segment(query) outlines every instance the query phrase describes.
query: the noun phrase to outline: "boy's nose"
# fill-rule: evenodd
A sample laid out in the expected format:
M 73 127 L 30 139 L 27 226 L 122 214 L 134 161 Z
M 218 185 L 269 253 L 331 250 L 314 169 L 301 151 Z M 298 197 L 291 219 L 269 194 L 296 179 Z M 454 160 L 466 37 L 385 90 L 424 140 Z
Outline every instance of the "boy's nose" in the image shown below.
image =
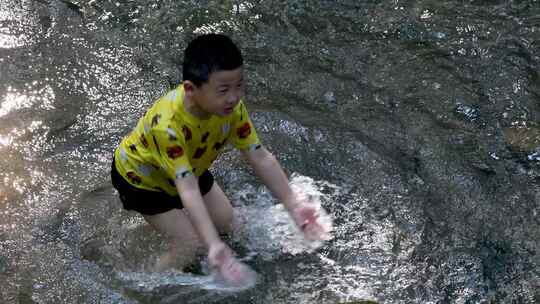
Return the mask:
M 228 100 L 226 101 L 230 104 L 234 104 L 239 101 L 240 98 L 240 94 L 236 93 L 238 92 L 234 92 L 230 94 Z

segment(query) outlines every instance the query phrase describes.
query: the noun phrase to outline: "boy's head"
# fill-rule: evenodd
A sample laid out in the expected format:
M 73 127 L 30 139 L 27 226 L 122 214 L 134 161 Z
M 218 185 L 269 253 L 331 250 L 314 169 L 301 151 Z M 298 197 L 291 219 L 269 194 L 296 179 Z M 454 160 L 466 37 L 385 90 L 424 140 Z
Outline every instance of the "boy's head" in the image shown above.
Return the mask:
M 236 106 L 244 95 L 243 59 L 239 50 L 233 42 L 227 36 L 219 34 L 206 34 L 198 37 L 191 41 L 185 51 L 183 67 L 183 86 L 185 94 L 184 96 L 193 112 L 200 117 L 209 117 L 209 115 L 227 116 L 231 114 Z
M 240 51 L 230 38 L 221 34 L 206 34 L 197 37 L 189 43 L 184 53 L 183 72 L 183 81 L 190 81 L 198 87 L 204 83 L 208 82 L 211 73 L 219 71 L 228 71 L 237 69 L 243 66 L 243 58 Z

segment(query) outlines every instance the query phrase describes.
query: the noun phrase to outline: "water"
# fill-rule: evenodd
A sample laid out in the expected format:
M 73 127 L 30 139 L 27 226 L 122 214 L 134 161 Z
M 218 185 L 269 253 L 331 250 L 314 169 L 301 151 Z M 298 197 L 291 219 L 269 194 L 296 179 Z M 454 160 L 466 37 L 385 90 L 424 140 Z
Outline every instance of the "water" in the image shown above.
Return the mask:
M 0 0 L 0 237 L 0 303 L 334 303 L 375 299 L 381 303 L 540 303 L 539 256 L 540 97 L 540 2 L 535 0 L 511 1 L 152 1 Z M 290 172 L 313 180 L 308 184 L 323 194 L 320 201 L 334 219 L 334 238 L 315 251 L 298 244 L 287 218 L 232 150 L 215 163 L 215 177 L 235 204 L 238 221 L 245 224 L 229 242 L 260 275 L 256 288 L 234 293 L 204 288 L 204 277 L 153 273 L 148 269 L 165 245 L 139 216 L 122 210 L 108 178 L 112 149 L 155 99 L 181 80 L 181 52 L 194 34 L 215 31 L 229 33 L 245 53 L 248 83 L 248 105 L 263 141 Z

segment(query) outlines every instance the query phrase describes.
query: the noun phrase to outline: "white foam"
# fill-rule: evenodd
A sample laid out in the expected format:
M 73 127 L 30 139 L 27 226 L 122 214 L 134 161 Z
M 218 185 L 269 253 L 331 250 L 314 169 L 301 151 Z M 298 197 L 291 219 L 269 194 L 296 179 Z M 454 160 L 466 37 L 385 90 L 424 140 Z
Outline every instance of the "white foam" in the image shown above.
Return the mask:
M 265 188 L 257 190 L 248 186 L 245 190 L 236 193 L 236 201 L 244 201 L 245 205 L 235 209 L 237 222 L 235 226 L 237 227 L 235 236 L 240 242 L 245 244 L 251 251 L 266 260 L 270 260 L 283 253 L 287 253 L 295 255 L 306 252 L 310 253 L 321 247 L 324 243 L 320 241 L 310 241 L 304 238 L 285 209 L 281 204 L 275 204 L 274 200 Z M 308 201 L 318 209 L 321 225 L 331 232 L 332 218 L 321 207 L 321 203 L 330 199 L 320 191 L 323 187 L 340 188 L 324 181 L 316 181 L 309 177 L 295 173 L 291 176 L 290 185 L 297 195 L 309 196 Z

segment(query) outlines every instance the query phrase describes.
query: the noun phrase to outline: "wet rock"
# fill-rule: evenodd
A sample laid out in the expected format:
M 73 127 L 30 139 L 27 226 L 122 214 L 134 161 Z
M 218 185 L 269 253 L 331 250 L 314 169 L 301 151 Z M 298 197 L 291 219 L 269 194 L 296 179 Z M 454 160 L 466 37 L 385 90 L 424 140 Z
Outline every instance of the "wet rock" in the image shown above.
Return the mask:
M 361 301 L 345 302 L 341 302 L 344 304 L 378 304 L 378 302 L 370 300 L 361 300 Z
M 99 261 L 102 257 L 104 253 L 103 254 L 103 249 L 106 245 L 104 241 L 99 239 L 88 239 L 81 247 L 81 257 L 86 260 L 93 261 Z
M 66 8 L 82 16 L 82 11 L 80 6 L 72 2 L 65 0 L 60 1 L 66 6 Z
M 512 126 L 514 127 L 507 128 L 503 130 L 504 137 L 506 142 L 510 149 L 516 152 L 521 152 L 529 154 L 533 158 L 540 157 L 540 127 L 536 126 Z
M 17 299 L 17 303 L 26 304 L 33 304 L 37 303 L 32 298 L 32 293 L 29 291 L 21 291 L 18 295 Z
M 3 273 L 7 271 L 8 267 L 8 262 L 6 257 L 4 257 L 0 256 L 0 273 Z

